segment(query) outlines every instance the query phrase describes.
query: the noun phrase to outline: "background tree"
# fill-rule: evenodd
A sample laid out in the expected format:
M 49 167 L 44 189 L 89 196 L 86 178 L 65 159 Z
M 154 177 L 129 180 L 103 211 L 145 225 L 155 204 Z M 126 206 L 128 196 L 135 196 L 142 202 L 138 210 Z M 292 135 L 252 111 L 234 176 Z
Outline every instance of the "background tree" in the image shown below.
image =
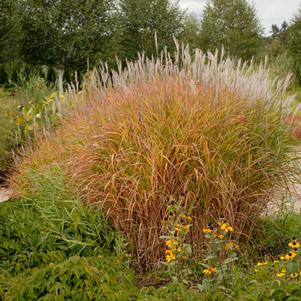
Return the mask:
M 137 57 L 137 53 L 143 51 L 149 56 L 156 53 L 155 37 L 155 33 L 157 34 L 158 46 L 158 51 L 162 50 L 165 45 L 171 50 L 174 47 L 173 36 L 179 37 L 183 30 L 183 22 L 184 14 L 180 9 L 177 2 L 172 2 L 168 0 L 120 0 L 120 18 L 122 31 L 121 46 L 123 52 L 122 57 L 129 59 L 134 59 Z
M 223 46 L 230 55 L 242 58 L 244 60 L 249 60 L 258 53 L 261 45 L 262 28 L 256 14 L 256 9 L 245 0 L 210 0 L 210 1 L 205 8 L 201 25 L 201 40 L 203 49 L 214 51 L 215 49 L 219 49 Z
M 180 37 L 180 41 L 184 43 L 184 44 L 188 44 L 190 48 L 192 51 L 197 48 L 201 48 L 201 43 L 200 32 L 201 26 L 200 22 L 197 18 L 192 15 L 189 15 L 185 16 L 183 24 L 184 24 L 183 31 Z
M 17 16 L 17 1 L 11 0 L 1 0 L 0 3 L 0 61 L 2 62 L 14 59 L 18 56 L 17 45 L 16 39 L 17 39 L 19 32 L 19 24 Z
M 279 28 L 276 24 L 272 24 L 271 31 L 271 36 L 267 38 L 267 46 L 265 50 L 265 53 L 271 57 L 276 57 L 282 54 L 287 50 L 288 37 L 288 33 L 289 25 L 288 24 L 285 20 Z
M 18 41 L 21 33 L 20 30 L 18 14 L 18 0 L 1 0 L 0 3 L 0 83 L 5 83 L 10 79 L 13 67 L 19 59 L 19 46 Z
M 21 1 L 21 25 L 23 33 L 21 41 L 21 53 L 25 61 L 35 65 L 46 65 L 52 67 L 56 70 L 58 78 L 60 93 L 63 89 L 62 84 L 64 71 L 69 69 L 76 70 L 85 70 L 87 60 L 92 67 L 99 59 L 107 60 L 104 54 L 108 52 L 108 48 L 113 34 L 112 20 L 113 16 L 112 1 L 108 0 L 92 0 L 88 1 L 76 0 L 54 0 L 50 1 L 38 0 L 28 0 L 26 1 Z
M 297 15 L 295 16 L 289 29 L 288 36 L 289 34 L 288 40 L 288 44 L 289 52 L 292 56 L 294 63 L 294 73 L 300 85 L 301 83 L 301 7 Z

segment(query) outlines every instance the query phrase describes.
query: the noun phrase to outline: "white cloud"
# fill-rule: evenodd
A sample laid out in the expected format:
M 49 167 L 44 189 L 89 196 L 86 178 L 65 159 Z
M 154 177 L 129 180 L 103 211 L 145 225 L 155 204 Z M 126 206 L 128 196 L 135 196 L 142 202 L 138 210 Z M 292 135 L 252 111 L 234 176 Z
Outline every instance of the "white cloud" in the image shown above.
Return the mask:
M 253 3 L 257 11 L 260 20 L 265 29 L 265 33 L 269 33 L 272 24 L 276 24 L 280 25 L 285 20 L 289 22 L 297 12 L 299 7 L 301 6 L 301 0 L 247 0 L 251 3 Z M 205 0 L 180 0 L 181 7 L 196 15 L 200 16 L 204 8 L 207 1 Z

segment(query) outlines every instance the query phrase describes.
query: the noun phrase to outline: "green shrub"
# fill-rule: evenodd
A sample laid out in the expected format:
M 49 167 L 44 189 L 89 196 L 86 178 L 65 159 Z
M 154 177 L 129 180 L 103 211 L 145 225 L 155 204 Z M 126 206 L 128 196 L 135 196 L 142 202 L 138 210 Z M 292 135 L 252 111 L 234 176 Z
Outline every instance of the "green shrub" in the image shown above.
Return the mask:
M 60 116 L 61 111 L 57 104 L 61 104 L 62 99 L 59 96 L 55 91 L 54 85 L 50 84 L 43 78 L 38 75 L 31 74 L 33 75 L 26 76 L 21 73 L 18 80 L 15 84 L 15 97 L 18 99 L 22 106 L 18 118 L 18 132 L 19 134 L 18 139 L 23 143 L 28 142 L 31 138 L 35 137 L 44 130 L 51 128 L 57 124 Z
M 260 219 L 258 224 L 256 227 L 251 240 L 252 244 L 250 250 L 254 252 L 254 256 L 278 256 L 283 253 L 287 251 L 287 246 L 290 241 L 294 238 L 301 239 L 300 233 L 301 231 L 301 215 L 296 213 L 290 212 L 285 213 L 285 212 L 272 216 L 264 217 Z
M 3 296 L 4 300 L 47 300 L 51 301 L 60 300 L 76 300 L 80 301 L 85 300 L 115 300 L 126 301 L 133 300 L 131 294 L 135 295 L 134 277 L 128 268 L 128 260 L 123 257 L 110 256 L 88 257 L 83 257 L 74 256 L 61 263 L 51 263 L 46 267 L 30 270 L 14 278 L 11 278 L 7 284 Z
M 15 275 L 29 268 L 41 267 L 51 262 L 60 262 L 71 256 L 77 255 L 82 256 L 94 256 L 108 254 L 119 254 L 122 247 L 122 243 L 120 237 L 106 221 L 101 211 L 96 211 L 92 208 L 81 203 L 66 189 L 64 177 L 59 169 L 53 169 L 41 173 L 29 172 L 28 176 L 32 181 L 35 186 L 35 192 L 23 200 L 4 203 L 0 205 L 0 274 L 5 273 L 11 275 Z
M 0 88 L 0 180 L 12 163 L 13 159 L 12 151 L 16 150 L 17 143 L 16 140 L 16 134 L 17 126 L 16 122 L 17 116 L 17 110 L 18 102 L 13 98 L 6 92 Z

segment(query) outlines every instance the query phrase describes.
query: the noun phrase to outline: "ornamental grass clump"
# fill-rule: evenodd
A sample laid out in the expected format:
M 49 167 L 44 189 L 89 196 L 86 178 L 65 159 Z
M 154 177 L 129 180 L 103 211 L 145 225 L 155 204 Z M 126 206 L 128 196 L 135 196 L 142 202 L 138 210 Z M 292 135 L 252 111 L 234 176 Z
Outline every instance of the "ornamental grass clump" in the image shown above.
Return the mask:
M 184 212 L 192 208 L 188 241 L 192 246 L 193 257 L 202 257 L 202 249 L 198 247 L 204 240 L 204 234 L 198 231 L 213 220 L 224 219 L 235 229 L 235 236 L 248 237 L 257 221 L 274 195 L 287 187 L 296 177 L 298 170 L 294 162 L 295 149 L 286 124 L 286 104 L 284 94 L 287 81 L 272 81 L 263 65 L 257 68 L 212 54 L 205 55 L 199 50 L 192 59 L 187 50 L 179 51 L 172 60 L 168 54 L 158 59 L 147 60 L 142 56 L 138 62 L 129 63 L 125 69 L 110 73 L 104 68 L 98 73 L 93 71 L 80 93 L 71 90 L 66 97 L 76 99 L 75 103 L 82 103 L 64 120 L 59 128 L 45 139 L 40 139 L 33 152 L 28 152 L 16 167 L 17 171 L 11 181 L 13 187 L 17 187 L 19 193 L 25 194 L 32 189 L 25 175 L 28 168 L 42 169 L 47 165 L 59 164 L 69 180 L 69 185 L 85 202 L 97 204 L 116 228 L 124 233 L 132 248 L 134 265 L 140 270 L 151 269 L 163 260 L 165 247 L 160 237 L 166 235 L 168 231 L 165 223 L 171 198 L 180 199 Z

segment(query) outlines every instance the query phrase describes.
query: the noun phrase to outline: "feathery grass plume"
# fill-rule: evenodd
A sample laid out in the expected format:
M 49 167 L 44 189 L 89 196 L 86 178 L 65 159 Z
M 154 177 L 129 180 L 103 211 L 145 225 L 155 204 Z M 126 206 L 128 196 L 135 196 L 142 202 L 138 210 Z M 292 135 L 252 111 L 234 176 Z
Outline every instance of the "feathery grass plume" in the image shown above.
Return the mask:
M 195 257 L 201 256 L 204 237 L 200 230 L 211 220 L 222 218 L 233 225 L 236 233 L 246 236 L 252 232 L 254 225 L 275 191 L 281 188 L 287 189 L 297 176 L 299 168 L 294 163 L 295 149 L 285 121 L 290 99 L 285 99 L 285 92 L 289 79 L 277 80 L 270 79 L 265 63 L 256 68 L 253 64 L 237 62 L 216 53 L 207 55 L 198 50 L 192 58 L 188 49 L 177 46 L 178 50 L 173 58 L 166 52 L 159 58 L 146 59 L 142 54 L 137 62 L 128 62 L 125 70 L 120 67 L 110 75 L 105 65 L 90 74 L 81 93 L 71 89 L 67 97 L 80 104 L 47 139 L 39 141 L 35 151 L 27 153 L 17 167 L 17 172 L 11 180 L 12 185 L 25 195 L 31 188 L 25 176 L 28 168 L 43 169 L 46 165 L 59 164 L 68 176 L 72 187 L 86 202 L 97 203 L 117 229 L 121 230 L 130 242 L 133 249 L 133 259 L 138 269 L 143 270 L 153 268 L 162 258 L 164 246 L 159 238 L 167 232 L 164 221 L 171 198 L 182 199 L 183 209 L 193 207 L 193 224 L 190 239 Z

